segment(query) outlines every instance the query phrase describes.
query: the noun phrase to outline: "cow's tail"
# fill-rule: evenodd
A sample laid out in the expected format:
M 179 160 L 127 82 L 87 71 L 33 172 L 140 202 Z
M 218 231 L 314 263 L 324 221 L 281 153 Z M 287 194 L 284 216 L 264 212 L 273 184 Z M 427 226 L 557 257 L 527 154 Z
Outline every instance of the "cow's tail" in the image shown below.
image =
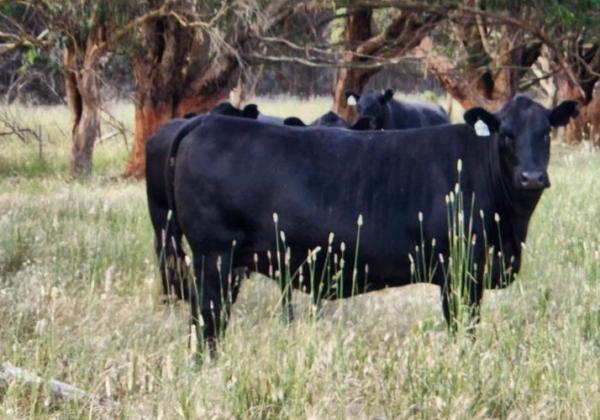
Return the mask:
M 175 200 L 175 174 L 176 160 L 179 147 L 183 139 L 194 129 L 202 124 L 204 116 L 197 116 L 197 117 L 190 119 L 176 134 L 169 151 L 167 158 L 167 162 L 165 174 L 165 183 L 169 210 L 168 223 L 171 223 L 176 230 L 180 231 L 177 215 L 177 208 Z

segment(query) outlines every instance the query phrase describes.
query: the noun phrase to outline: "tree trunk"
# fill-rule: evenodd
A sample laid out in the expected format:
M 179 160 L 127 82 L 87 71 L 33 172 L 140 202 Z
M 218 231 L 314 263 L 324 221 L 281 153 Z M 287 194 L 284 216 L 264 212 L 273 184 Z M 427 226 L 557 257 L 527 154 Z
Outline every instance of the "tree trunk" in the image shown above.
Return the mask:
M 85 43 L 84 51 L 70 44 L 64 51 L 64 72 L 66 97 L 72 120 L 72 146 L 70 162 L 70 173 L 75 176 L 86 175 L 91 173 L 94 144 L 100 133 L 100 121 L 99 108 L 101 101 L 96 71 L 100 54 L 98 43 L 99 38 L 95 36 L 90 36 Z M 99 37 L 102 31 L 97 31 Z
M 340 68 L 334 93 L 334 111 L 350 122 L 355 119 L 356 109 L 347 105 L 345 92 L 349 90 L 361 93 L 370 78 L 382 69 L 383 64 L 387 60 L 400 57 L 417 47 L 422 40 L 442 19 L 441 14 L 421 14 L 403 11 L 396 12 L 390 22 L 382 31 L 375 35 L 371 34 L 371 11 L 357 9 L 348 16 L 345 29 L 345 51 L 344 61 L 350 64 L 354 63 L 373 64 L 369 67 Z
M 595 145 L 600 145 L 600 95 L 599 88 L 589 91 L 589 98 L 584 98 L 581 93 L 581 89 L 568 82 L 566 79 L 562 78 L 557 81 L 558 87 L 558 97 L 562 100 L 570 99 L 578 101 L 580 105 L 579 110 L 579 116 L 571 121 L 565 128 L 564 135 L 564 140 L 570 143 L 578 143 L 585 140 L 590 141 Z
M 577 86 L 573 81 L 572 77 L 568 77 L 564 72 L 558 75 L 555 80 L 559 100 L 571 99 L 579 101 L 579 116 L 565 127 L 564 138 L 567 142 L 576 143 L 586 140 L 590 141 L 595 145 L 600 145 L 600 86 L 598 82 L 600 78 L 600 45 L 595 43 L 587 43 L 580 39 L 572 48 L 572 55 L 568 63 L 573 77 L 577 81 Z
M 348 67 L 341 67 L 338 72 L 337 79 L 334 91 L 334 101 L 333 110 L 346 120 L 350 122 L 357 118 L 356 107 L 352 106 L 348 106 L 345 94 L 347 91 L 362 92 L 369 79 L 377 71 Z M 344 61 L 347 63 L 365 61 L 355 54 L 358 46 L 372 36 L 371 25 L 372 11 L 368 9 L 366 10 L 358 10 L 350 14 L 347 18 L 344 33 L 344 48 L 345 46 Z
M 155 133 L 161 125 L 173 118 L 179 117 L 189 112 L 206 112 L 213 108 L 217 103 L 225 98 L 228 93 L 226 89 L 218 94 L 206 96 L 198 95 L 192 98 L 185 98 L 176 104 L 177 95 L 173 92 L 165 92 L 157 95 L 158 88 L 148 87 L 144 89 L 138 89 L 136 93 L 135 114 L 135 122 L 133 148 L 126 164 L 125 176 L 140 179 L 145 176 L 145 150 L 147 141 L 151 135 Z
M 600 146 L 600 94 L 598 94 L 593 97 L 591 101 L 580 106 L 580 113 L 578 117 L 573 120 L 565 127 L 565 139 L 567 142 L 576 143 L 586 140 L 592 142 L 595 146 Z
M 145 176 L 145 151 L 147 140 L 163 124 L 173 118 L 181 116 L 189 112 L 195 112 L 200 113 L 207 112 L 211 109 L 220 101 L 226 98 L 229 93 L 228 85 L 219 90 L 205 95 L 199 92 L 195 95 L 190 95 L 180 98 L 180 93 L 176 90 L 168 88 L 174 83 L 167 83 L 161 86 L 156 84 L 146 82 L 136 76 L 138 83 L 136 92 L 135 115 L 135 127 L 133 147 L 127 162 L 125 170 L 125 176 L 140 179 Z M 148 73 L 141 71 L 140 64 L 134 74 L 138 75 Z
M 174 117 L 172 114 L 172 107 L 164 99 L 156 104 L 150 99 L 144 99 L 142 100 L 137 100 L 135 104 L 135 121 L 133 147 L 126 164 L 125 173 L 126 177 L 143 178 L 145 171 L 145 148 L 147 139 L 163 124 L 170 119 Z M 145 94 L 142 96 L 150 96 Z
M 143 28 L 141 41 L 146 53 L 137 57 L 133 63 L 133 71 L 136 82 L 135 129 L 133 147 L 125 167 L 124 176 L 139 179 L 145 176 L 145 149 L 148 138 L 163 124 L 172 118 L 179 117 L 189 112 L 207 112 L 217 103 L 229 94 L 230 80 L 235 80 L 233 76 L 237 68 L 237 62 L 230 66 L 212 66 L 208 68 L 198 65 L 197 61 L 203 58 L 207 61 L 206 52 L 202 47 L 202 39 L 188 29 L 182 27 L 173 19 L 162 19 L 146 24 Z
M 230 30 L 223 36 L 229 45 L 226 49 L 220 46 L 216 49 L 205 32 L 191 25 L 182 25 L 180 20 L 173 17 L 165 17 L 146 22 L 138 30 L 138 38 L 141 52 L 134 61 L 134 74 L 136 81 L 136 122 L 133 148 L 125 168 L 125 177 L 143 178 L 145 171 L 145 149 L 147 140 L 160 125 L 171 118 L 183 115 L 188 112 L 207 112 L 218 102 L 228 96 L 230 88 L 237 81 L 240 62 L 238 54 L 255 35 L 257 31 L 269 32 L 272 28 L 285 22 L 298 9 L 287 2 L 271 2 L 267 7 L 264 14 L 268 19 L 259 26 L 247 26 L 244 21 L 230 26 Z M 157 6 L 164 3 L 160 0 L 154 0 Z M 213 9 L 206 5 L 208 14 Z
M 479 106 L 496 111 L 519 91 L 523 77 L 538 58 L 542 49 L 542 43 L 534 39 L 528 39 L 523 30 L 502 24 L 496 31 L 491 31 L 484 19 L 475 15 L 458 16 L 450 23 L 461 42 L 463 54 L 458 57 L 450 59 L 445 53 L 435 50 L 430 37 L 424 38 L 417 50 L 429 72 L 435 76 L 444 90 L 465 108 Z M 465 6 L 472 8 L 481 8 L 480 0 L 464 0 Z M 512 13 L 518 15 L 524 6 L 517 2 L 511 6 Z

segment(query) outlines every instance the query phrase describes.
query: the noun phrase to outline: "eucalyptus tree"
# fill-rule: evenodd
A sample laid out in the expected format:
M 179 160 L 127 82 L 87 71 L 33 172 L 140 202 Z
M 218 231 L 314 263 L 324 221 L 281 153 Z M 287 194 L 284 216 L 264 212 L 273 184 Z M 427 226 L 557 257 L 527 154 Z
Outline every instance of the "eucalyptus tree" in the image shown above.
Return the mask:
M 72 120 L 71 136 L 72 140 L 70 163 L 70 170 L 73 175 L 84 175 L 91 173 L 94 144 L 100 133 L 100 108 L 101 100 L 99 80 L 100 59 L 109 49 L 113 48 L 135 28 L 147 21 L 168 13 L 168 1 L 164 2 L 160 7 L 141 13 L 138 5 L 127 0 L 105 0 L 87 1 L 65 0 L 5 0 L 0 11 L 6 30 L 0 33 L 0 52 L 20 48 L 34 48 L 47 50 L 58 46 L 63 52 L 62 68 L 64 79 L 66 97 Z M 35 32 L 36 28 L 29 26 L 23 18 L 34 14 L 36 22 L 44 28 L 41 32 Z
M 166 120 L 191 112 L 205 112 L 228 95 L 231 88 L 238 83 L 241 72 L 248 64 L 245 55 L 259 36 L 269 34 L 294 14 L 305 3 L 288 0 L 262 1 L 220 0 L 186 1 L 174 0 L 169 14 L 146 22 L 140 26 L 134 35 L 132 51 L 133 72 L 136 82 L 135 105 L 135 135 L 133 147 L 125 168 L 125 175 L 138 178 L 144 175 L 146 141 Z M 164 0 L 144 0 L 145 7 L 150 10 L 164 4 Z

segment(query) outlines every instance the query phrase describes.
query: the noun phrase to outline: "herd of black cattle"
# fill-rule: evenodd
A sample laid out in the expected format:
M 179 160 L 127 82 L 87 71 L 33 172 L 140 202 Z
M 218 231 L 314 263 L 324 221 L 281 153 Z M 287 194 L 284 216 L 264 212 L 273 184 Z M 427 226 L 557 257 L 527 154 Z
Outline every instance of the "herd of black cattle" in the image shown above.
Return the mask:
M 464 202 L 463 217 L 470 217 L 472 240 L 470 254 L 475 269 L 468 288 L 473 318 L 477 320 L 484 286 L 495 288 L 508 286 L 521 266 L 521 246 L 526 237 L 529 220 L 544 189 L 550 185 L 548 174 L 551 128 L 565 125 L 578 113 L 576 101 L 565 101 L 550 110 L 524 95 L 516 95 L 496 114 L 477 107 L 464 113 L 465 124 L 451 124 L 445 111 L 437 105 L 411 103 L 394 100 L 391 89 L 383 93 L 370 91 L 361 96 L 348 92 L 347 99 L 356 103 L 359 118 L 351 125 L 331 111 L 307 126 L 297 117 L 282 119 L 262 115 L 253 103 L 240 110 L 223 102 L 208 113 L 173 119 L 160 128 L 148 142 L 146 168 L 148 200 L 164 292 L 190 301 L 194 325 L 201 321 L 203 337 L 210 345 L 224 328 L 231 304 L 235 302 L 241 279 L 251 271 L 273 276 L 273 269 L 288 269 L 290 285 L 312 294 L 316 302 L 414 282 L 415 258 L 432 263 L 426 280 L 440 286 L 444 316 L 450 322 L 451 283 L 447 272 L 450 256 L 448 198 L 459 182 Z M 337 264 L 337 272 L 322 285 L 308 280 L 307 265 L 320 274 L 330 262 L 329 249 L 345 249 L 347 264 Z M 187 281 L 189 276 L 181 241 L 184 234 L 192 250 L 195 281 Z M 283 300 L 291 318 L 290 289 L 282 284 Z

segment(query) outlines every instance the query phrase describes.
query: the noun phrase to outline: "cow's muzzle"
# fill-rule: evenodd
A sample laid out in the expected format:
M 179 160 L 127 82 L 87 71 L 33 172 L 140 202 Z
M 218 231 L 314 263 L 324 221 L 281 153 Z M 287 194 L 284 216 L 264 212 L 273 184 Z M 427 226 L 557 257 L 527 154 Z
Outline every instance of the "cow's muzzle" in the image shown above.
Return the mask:
M 525 171 L 520 174 L 519 180 L 519 184 L 522 189 L 529 190 L 537 190 L 547 188 L 550 186 L 548 175 L 544 172 L 540 171 Z

